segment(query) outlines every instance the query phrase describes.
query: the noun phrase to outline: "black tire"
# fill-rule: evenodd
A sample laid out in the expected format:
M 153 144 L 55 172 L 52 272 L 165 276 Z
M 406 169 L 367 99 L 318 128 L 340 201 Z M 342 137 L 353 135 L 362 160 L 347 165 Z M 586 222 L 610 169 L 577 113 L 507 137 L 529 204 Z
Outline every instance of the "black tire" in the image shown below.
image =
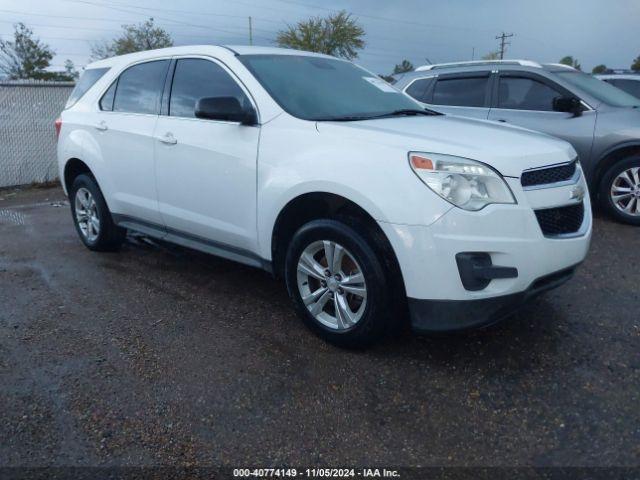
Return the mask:
M 377 235 L 368 228 L 365 223 L 353 218 L 321 219 L 312 221 L 302 226 L 294 235 L 288 247 L 285 263 L 285 278 L 288 292 L 298 314 L 309 329 L 328 342 L 341 347 L 352 348 L 362 348 L 368 346 L 397 331 L 402 322 L 404 311 L 401 306 L 406 304 L 406 298 L 400 298 L 400 292 L 404 292 L 404 287 L 400 288 L 402 280 L 394 270 L 388 256 L 393 255 Z M 342 330 L 333 329 L 323 324 L 312 315 L 304 303 L 298 287 L 297 272 L 299 259 L 306 248 L 314 242 L 328 240 L 345 247 L 359 265 L 366 283 L 367 296 L 363 313 L 359 320 L 349 328 Z
M 93 251 L 113 251 L 118 250 L 124 241 L 126 236 L 126 230 L 115 225 L 100 189 L 95 180 L 90 175 L 82 174 L 76 177 L 69 191 L 69 195 L 72 217 L 76 230 L 81 240 L 87 248 Z M 83 233 L 76 216 L 76 196 L 81 189 L 85 189 L 89 191 L 95 202 L 96 212 L 100 224 L 98 236 L 94 239 L 90 239 Z
M 623 172 L 631 168 L 640 168 L 640 155 L 633 155 L 619 161 L 607 170 L 601 181 L 598 194 L 599 198 L 599 204 L 608 215 L 619 222 L 640 226 L 640 215 L 633 216 L 625 213 L 616 207 L 610 194 L 614 180 Z M 635 201 L 640 203 L 640 197 Z

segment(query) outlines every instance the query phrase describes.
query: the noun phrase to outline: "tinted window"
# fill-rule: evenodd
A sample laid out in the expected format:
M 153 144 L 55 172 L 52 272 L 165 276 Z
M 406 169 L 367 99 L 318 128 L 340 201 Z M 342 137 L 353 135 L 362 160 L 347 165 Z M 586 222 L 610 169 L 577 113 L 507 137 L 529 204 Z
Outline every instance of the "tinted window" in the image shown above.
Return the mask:
M 498 104 L 498 108 L 531 110 L 540 111 L 553 111 L 553 102 L 554 98 L 561 96 L 561 93 L 554 89 L 543 83 L 529 78 L 519 77 L 501 77 L 499 83 Z
M 174 74 L 170 100 L 169 112 L 170 116 L 189 117 L 195 117 L 195 106 L 198 99 L 208 97 L 236 97 L 243 106 L 249 106 L 248 99 L 237 83 L 222 67 L 211 61 L 200 59 L 185 59 L 178 60 Z
M 75 104 L 109 69 L 110 68 L 95 68 L 91 69 L 85 70 L 76 84 L 64 108 L 68 108 Z
M 417 100 L 423 102 L 428 103 L 426 97 L 426 92 L 428 87 L 432 80 L 431 78 L 427 79 L 420 79 L 415 81 L 407 88 L 405 92 Z
M 115 96 L 115 93 L 117 85 L 117 81 L 112 83 L 112 84 L 102 97 L 99 103 L 101 110 L 106 111 L 113 111 L 113 104 Z
M 482 107 L 485 105 L 485 97 L 488 81 L 488 77 L 473 77 L 471 78 L 461 78 L 439 79 L 435 86 L 432 103 L 439 105 Z
M 558 72 L 557 74 L 561 79 L 582 90 L 597 99 L 612 106 L 623 107 L 630 107 L 640 105 L 639 99 L 617 88 L 590 75 L 585 74 L 581 72 L 570 71 L 566 72 Z
M 422 108 L 419 104 L 393 87 L 377 76 L 347 61 L 329 58 L 301 55 L 242 55 L 237 58 L 246 66 L 280 106 L 289 113 L 299 118 L 310 120 L 323 120 L 336 119 L 353 120 L 388 114 L 398 110 Z
M 113 111 L 152 114 L 158 114 L 159 110 L 161 94 L 164 85 L 167 68 L 169 64 L 169 60 L 162 60 L 139 64 L 131 67 L 124 71 L 120 76 L 118 81 L 113 110 Z
M 618 79 L 614 80 L 610 80 L 610 84 L 611 83 L 622 90 L 640 99 L 640 80 Z

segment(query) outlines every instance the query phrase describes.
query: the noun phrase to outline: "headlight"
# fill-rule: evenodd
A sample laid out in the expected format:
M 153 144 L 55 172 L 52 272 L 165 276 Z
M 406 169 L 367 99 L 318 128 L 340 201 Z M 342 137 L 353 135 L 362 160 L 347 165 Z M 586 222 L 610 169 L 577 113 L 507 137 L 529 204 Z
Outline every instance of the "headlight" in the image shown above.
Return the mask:
M 511 191 L 500 174 L 487 165 L 482 163 L 464 158 L 438 154 L 409 152 L 409 159 L 410 166 L 419 178 L 434 192 L 457 207 L 467 210 L 474 211 L 480 210 L 490 204 L 515 204 L 516 201 Z

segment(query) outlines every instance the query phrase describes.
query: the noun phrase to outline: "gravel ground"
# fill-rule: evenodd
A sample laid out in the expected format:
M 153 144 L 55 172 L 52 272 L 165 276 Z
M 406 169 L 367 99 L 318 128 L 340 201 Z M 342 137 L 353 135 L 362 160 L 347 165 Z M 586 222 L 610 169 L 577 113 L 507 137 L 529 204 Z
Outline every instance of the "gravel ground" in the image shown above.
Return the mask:
M 591 253 L 573 281 L 530 304 L 509 321 L 487 330 L 463 335 L 434 338 L 406 335 L 364 352 L 343 351 L 326 344 L 307 332 L 292 312 L 283 285 L 260 271 L 188 250 L 133 237 L 118 254 L 96 254 L 85 249 L 76 236 L 64 196 L 59 189 L 0 191 L 0 466 L 245 466 L 249 465 L 540 466 L 640 466 L 640 252 L 637 229 L 597 218 Z

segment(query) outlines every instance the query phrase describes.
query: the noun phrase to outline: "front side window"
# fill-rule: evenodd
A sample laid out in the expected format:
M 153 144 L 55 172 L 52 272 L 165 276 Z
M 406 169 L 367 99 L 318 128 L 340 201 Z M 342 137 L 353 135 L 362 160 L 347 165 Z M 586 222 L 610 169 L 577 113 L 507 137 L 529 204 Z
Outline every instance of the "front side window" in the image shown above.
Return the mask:
M 632 95 L 640 100 L 640 80 L 622 79 L 617 79 L 608 81 L 618 88 L 631 95 Z
M 581 72 L 569 71 L 565 71 L 556 73 L 561 79 L 578 88 L 600 101 L 612 106 L 619 107 L 633 107 L 640 106 L 640 99 L 637 98 L 611 85 L 592 76 Z
M 88 69 L 83 72 L 70 95 L 64 109 L 71 107 L 110 69 L 108 68 L 94 68 L 92 69 Z
M 197 100 L 207 97 L 234 97 L 238 99 L 243 107 L 250 107 L 248 98 L 233 78 L 219 65 L 211 61 L 203 59 L 181 59 L 177 61 L 173 79 L 169 107 L 169 115 L 180 117 L 195 117 L 195 108 Z
M 169 65 L 169 60 L 160 60 L 135 65 L 130 67 L 121 74 L 118 80 L 113 105 L 113 111 L 118 112 L 140 113 L 147 114 L 159 114 L 161 94 L 164 86 L 166 72 Z
M 419 104 L 375 75 L 347 61 L 329 58 L 300 55 L 240 55 L 239 59 L 252 73 L 278 104 L 291 115 L 308 120 L 357 120 L 392 114 L 400 110 L 417 109 L 424 110 Z
M 542 82 L 526 77 L 507 77 L 505 76 L 500 78 L 498 92 L 498 108 L 540 111 L 554 111 L 553 102 L 556 97 L 562 96 L 561 93 Z
M 485 106 L 485 100 L 489 77 L 452 78 L 439 78 L 435 86 L 432 103 L 438 105 L 481 107 Z

